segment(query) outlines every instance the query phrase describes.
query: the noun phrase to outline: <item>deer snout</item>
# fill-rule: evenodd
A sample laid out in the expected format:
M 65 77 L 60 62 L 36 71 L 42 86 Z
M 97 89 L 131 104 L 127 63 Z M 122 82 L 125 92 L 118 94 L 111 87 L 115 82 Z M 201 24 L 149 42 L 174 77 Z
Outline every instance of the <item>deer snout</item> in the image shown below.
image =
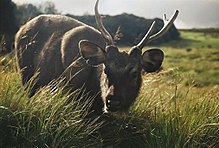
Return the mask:
M 118 111 L 121 107 L 121 102 L 119 98 L 115 96 L 114 90 L 114 86 L 112 86 L 114 85 L 110 86 L 107 92 L 106 99 L 105 103 L 106 103 L 105 105 L 107 109 L 107 111 L 109 111 L 113 112 Z
M 114 97 L 116 96 L 107 96 L 106 101 L 106 106 L 108 111 L 114 112 L 118 111 L 121 107 L 121 101 L 119 101 L 119 100 Z

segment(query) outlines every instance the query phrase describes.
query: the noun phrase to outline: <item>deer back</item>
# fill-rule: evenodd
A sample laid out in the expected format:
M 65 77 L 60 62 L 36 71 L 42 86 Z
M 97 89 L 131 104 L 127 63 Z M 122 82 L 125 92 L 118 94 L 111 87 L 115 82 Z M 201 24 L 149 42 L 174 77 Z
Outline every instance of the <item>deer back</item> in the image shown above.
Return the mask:
M 154 40 L 162 36 L 170 27 L 172 25 L 178 14 L 178 9 L 168 21 L 165 15 L 164 20 L 164 25 L 162 29 L 155 34 L 151 35 L 155 22 L 153 22 L 149 30 L 143 38 L 137 45 L 132 47 L 128 52 L 120 51 L 114 42 L 113 38 L 104 26 L 100 15 L 98 11 L 98 6 L 99 0 L 97 0 L 95 7 L 95 14 L 98 30 L 95 29 L 83 23 L 69 17 L 57 15 L 42 15 L 35 18 L 22 27 L 17 34 L 15 42 L 15 47 L 19 67 L 23 84 L 25 85 L 36 72 L 40 72 L 34 85 L 32 95 L 36 90 L 36 89 L 47 84 L 54 79 L 61 77 L 63 77 L 68 87 L 73 90 L 83 86 L 92 96 L 96 96 L 92 105 L 91 109 L 100 112 L 108 112 L 127 111 L 134 102 L 138 96 L 142 81 L 141 73 L 142 69 L 146 72 L 156 72 L 160 67 L 164 58 L 164 54 L 162 50 L 157 48 L 150 49 L 143 52 L 143 47 L 153 40 Z
M 33 77 L 36 72 L 39 72 L 38 80 L 34 87 L 36 89 L 49 83 L 54 79 L 58 78 L 61 74 L 65 75 L 70 83 L 76 87 L 82 86 L 86 81 L 88 76 L 91 71 L 91 68 L 85 68 L 86 64 L 84 60 L 77 59 L 80 57 L 78 44 L 80 40 L 85 39 L 90 40 L 95 43 L 105 48 L 105 43 L 99 31 L 83 23 L 71 18 L 65 16 L 57 15 L 41 15 L 26 23 L 24 26 L 22 26 L 16 35 L 15 44 L 15 48 L 18 65 L 22 80 L 23 85 L 26 85 L 29 80 Z M 74 75 L 79 71 L 81 71 L 79 76 Z M 74 76 L 75 76 L 75 80 L 70 80 Z M 33 94 L 35 91 L 33 89 Z

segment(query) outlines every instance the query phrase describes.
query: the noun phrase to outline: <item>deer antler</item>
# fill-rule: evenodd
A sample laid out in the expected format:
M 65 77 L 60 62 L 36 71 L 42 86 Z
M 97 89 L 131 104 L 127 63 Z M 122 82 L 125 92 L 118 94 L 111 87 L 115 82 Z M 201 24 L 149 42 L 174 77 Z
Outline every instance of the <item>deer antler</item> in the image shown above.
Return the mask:
M 154 20 L 148 31 L 142 40 L 138 43 L 137 47 L 139 47 L 141 49 L 148 43 L 160 37 L 166 33 L 177 17 L 179 12 L 180 11 L 176 10 L 173 15 L 170 19 L 171 20 L 167 20 L 166 15 L 167 14 L 164 14 L 163 19 L 164 25 L 160 31 L 155 34 L 150 36 L 150 34 L 152 31 L 154 27 L 155 22 Z
M 112 37 L 109 32 L 108 32 L 104 26 L 102 21 L 101 16 L 98 11 L 98 6 L 99 0 L 97 0 L 95 6 L 95 17 L 97 25 L 102 35 L 108 44 L 109 45 L 114 45 L 114 42 Z

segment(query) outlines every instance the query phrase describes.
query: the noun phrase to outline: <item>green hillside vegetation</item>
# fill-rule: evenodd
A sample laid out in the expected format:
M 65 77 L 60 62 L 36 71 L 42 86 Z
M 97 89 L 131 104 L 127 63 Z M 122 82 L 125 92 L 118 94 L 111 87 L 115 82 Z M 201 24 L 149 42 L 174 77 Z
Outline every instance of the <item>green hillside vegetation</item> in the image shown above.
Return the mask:
M 163 68 L 159 73 L 149 74 L 143 74 L 143 85 L 139 97 L 128 113 L 113 115 L 115 116 L 106 115 L 90 118 L 86 118 L 87 109 L 90 103 L 91 98 L 84 94 L 83 99 L 87 98 L 87 101 L 81 104 L 80 101 L 75 101 L 69 102 L 67 93 L 63 95 L 62 90 L 55 82 L 46 87 L 42 88 L 33 98 L 29 99 L 21 84 L 20 78 L 17 71 L 13 52 L 12 54 L 0 57 L 0 147 L 96 147 L 121 147 L 134 148 L 157 147 L 155 148 L 172 147 L 180 148 L 183 147 L 219 147 L 219 67 L 218 63 L 219 51 L 219 41 L 218 34 L 213 33 L 204 33 L 205 30 L 182 30 L 180 33 L 182 39 L 158 46 L 165 51 L 165 60 L 163 64 Z M 126 50 L 130 47 L 123 47 L 122 50 Z M 79 90 L 73 93 L 78 95 Z M 152 47 L 145 47 L 145 50 Z
M 164 67 L 173 67 L 177 66 L 180 72 L 181 72 L 187 75 L 187 77 L 191 77 L 195 82 L 196 87 L 197 86 L 201 86 L 202 87 L 208 85 L 218 85 L 219 83 L 219 35 L 219 30 L 214 29 L 210 29 L 196 30 L 192 29 L 194 30 L 181 31 L 181 40 L 177 42 L 173 42 L 175 41 L 169 43 L 170 46 L 168 48 L 168 44 L 163 45 L 167 46 L 167 50 L 164 46 L 164 52 L 166 50 L 166 55 L 167 59 L 165 65 L 164 63 Z M 179 50 L 174 50 L 176 48 Z M 188 80 L 185 81 L 189 81 L 189 78 Z

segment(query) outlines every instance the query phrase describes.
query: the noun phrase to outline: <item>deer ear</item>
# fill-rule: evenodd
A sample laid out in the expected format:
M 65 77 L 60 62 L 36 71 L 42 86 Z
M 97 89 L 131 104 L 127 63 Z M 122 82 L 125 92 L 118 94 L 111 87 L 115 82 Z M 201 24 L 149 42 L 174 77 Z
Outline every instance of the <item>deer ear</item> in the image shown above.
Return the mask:
M 142 68 L 147 72 L 154 72 L 158 70 L 162 64 L 164 58 L 164 54 L 162 50 L 158 49 L 150 49 L 146 51 L 145 51 L 142 56 L 141 59 Z
M 81 55 L 86 61 L 89 64 L 93 66 L 96 66 L 103 63 L 105 60 L 105 51 L 100 47 L 94 43 L 90 42 L 86 40 L 81 40 L 79 43 L 79 51 Z

